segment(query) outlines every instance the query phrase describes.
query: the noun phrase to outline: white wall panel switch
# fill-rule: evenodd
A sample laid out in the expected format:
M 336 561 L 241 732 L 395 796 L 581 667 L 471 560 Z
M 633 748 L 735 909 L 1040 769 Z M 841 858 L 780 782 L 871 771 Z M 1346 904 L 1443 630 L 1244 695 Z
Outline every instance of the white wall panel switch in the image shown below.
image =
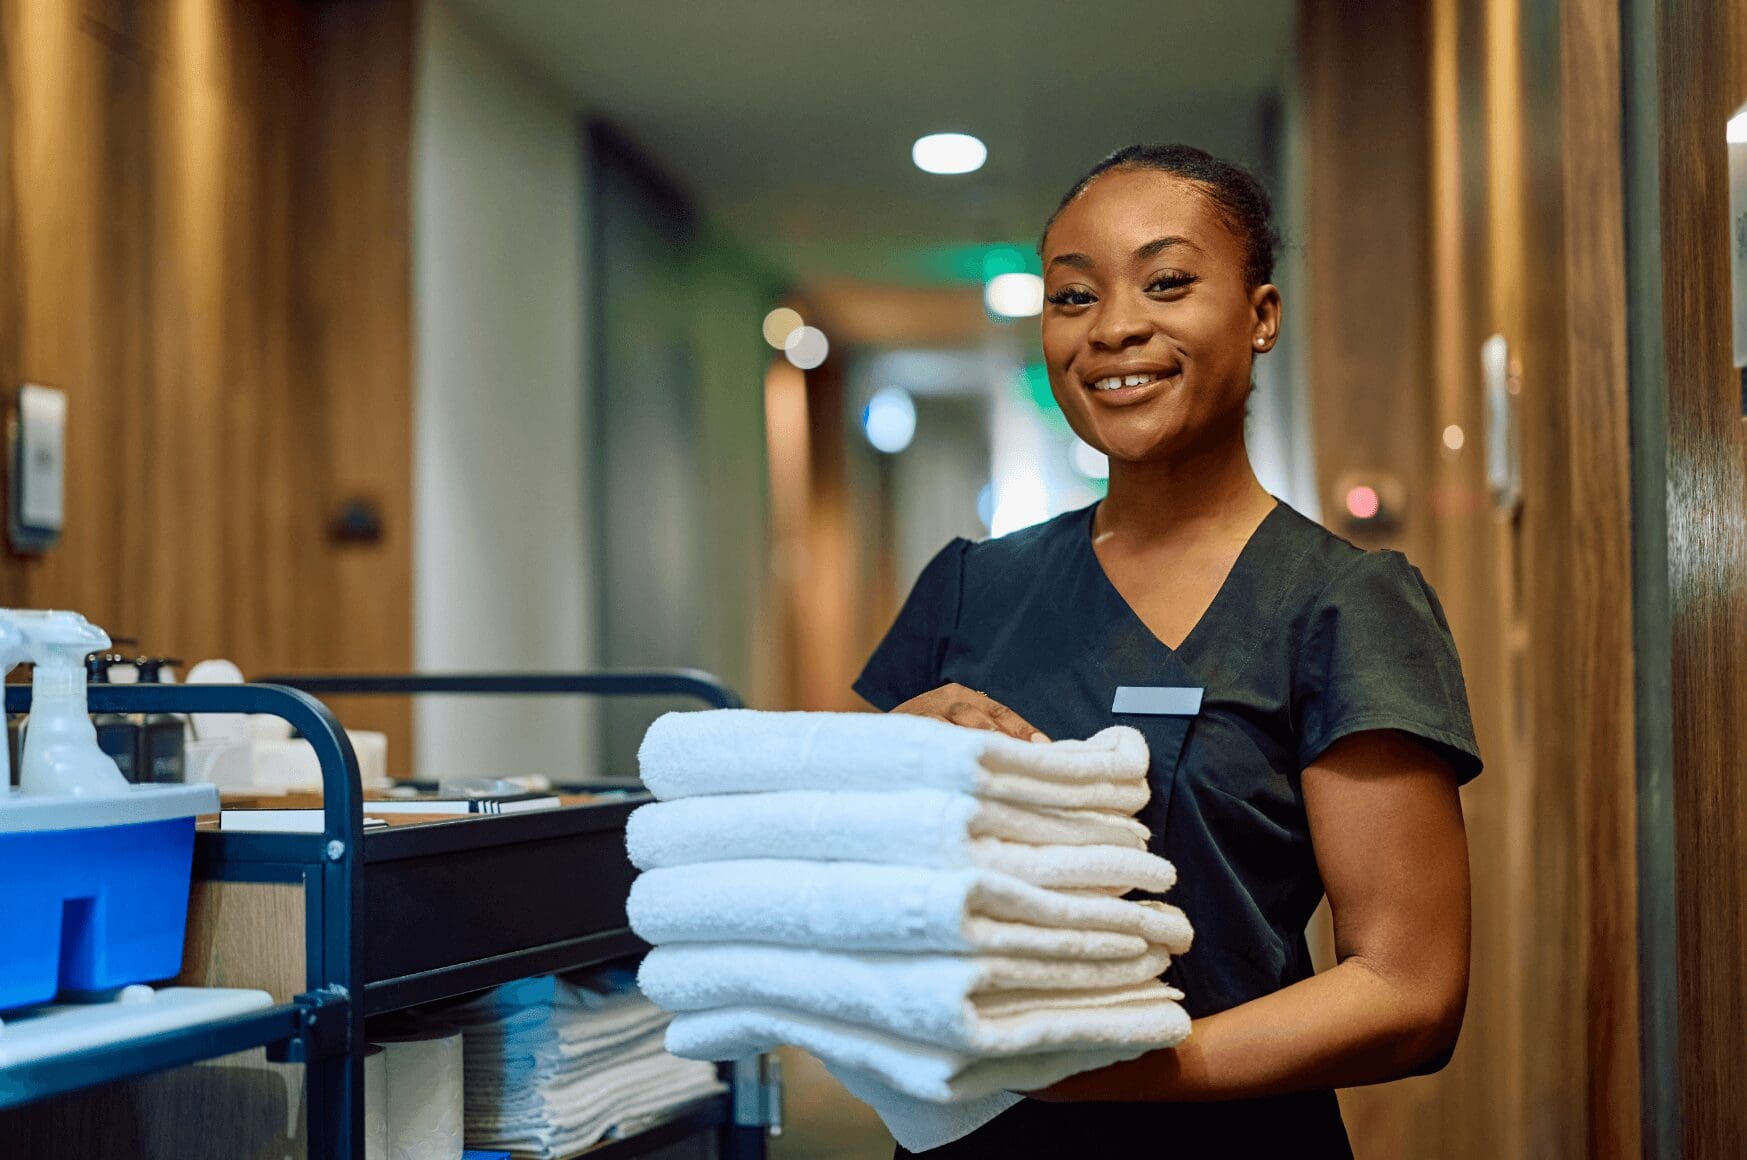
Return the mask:
M 19 388 L 9 444 L 9 538 L 14 549 L 21 552 L 42 552 L 54 546 L 59 539 L 64 517 L 67 398 L 62 390 L 28 383 Z

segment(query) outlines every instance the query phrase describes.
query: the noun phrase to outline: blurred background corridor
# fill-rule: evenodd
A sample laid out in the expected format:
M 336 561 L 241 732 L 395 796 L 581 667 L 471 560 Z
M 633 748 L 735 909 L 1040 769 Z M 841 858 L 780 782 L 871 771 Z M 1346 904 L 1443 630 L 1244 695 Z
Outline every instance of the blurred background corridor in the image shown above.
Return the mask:
M 1283 340 L 1259 363 L 1248 440 L 1265 487 L 1358 545 L 1405 550 L 1440 592 L 1461 652 L 1488 774 L 1463 790 L 1476 899 L 1472 983 L 1461 1047 L 1440 1074 L 1341 1094 L 1360 1157 L 1737 1156 L 1747 1149 L 1747 796 L 1738 779 L 1747 731 L 1747 381 L 1731 362 L 1727 123 L 1747 104 L 1747 11 L 1735 0 L 1473 0 L 887 4 L 550 0 L 0 0 L 0 385 L 52 383 L 69 397 L 67 527 L 55 553 L 0 558 L 4 604 L 63 607 L 190 657 L 229 656 L 247 672 L 550 670 L 686 665 L 717 673 L 755 708 L 865 709 L 849 685 L 922 566 L 950 537 L 998 537 L 1100 497 L 1107 465 L 1067 429 L 1040 362 L 1038 233 L 1065 188 L 1097 158 L 1132 142 L 1188 142 L 1250 167 L 1271 190 L 1282 234 Z M 655 704 L 606 710 L 530 698 L 479 705 L 377 698 L 338 704 L 347 721 L 387 733 L 392 773 L 430 778 L 489 767 L 509 748 L 527 770 L 626 780 Z M 845 1160 L 891 1155 L 881 1123 L 802 1055 L 790 1054 L 783 1158 Z M 912 147 L 927 134 L 970 134 L 978 144 L 935 161 Z

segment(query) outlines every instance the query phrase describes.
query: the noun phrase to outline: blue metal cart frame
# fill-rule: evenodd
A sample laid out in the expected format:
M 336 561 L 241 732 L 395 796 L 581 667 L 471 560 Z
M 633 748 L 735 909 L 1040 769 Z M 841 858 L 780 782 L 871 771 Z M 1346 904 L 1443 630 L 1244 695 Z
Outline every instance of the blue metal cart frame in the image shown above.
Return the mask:
M 514 863 L 523 871 L 574 866 L 578 853 L 615 847 L 622 862 L 622 819 L 643 797 L 592 809 L 539 812 L 378 832 L 364 845 L 360 772 L 346 731 L 313 693 L 658 696 L 685 696 L 719 708 L 740 707 L 739 697 L 708 674 L 689 670 L 574 674 L 484 674 L 286 677 L 248 685 L 92 685 L 88 704 L 93 713 L 247 713 L 280 716 L 311 743 L 320 766 L 324 796 L 321 834 L 202 832 L 196 837 L 195 876 L 207 880 L 299 883 L 306 897 L 306 990 L 290 1004 L 132 1042 L 0 1071 L 0 1109 L 256 1047 L 266 1047 L 270 1059 L 305 1065 L 309 1155 L 321 1159 L 362 1155 L 364 1019 L 371 1015 L 467 993 L 521 977 L 585 966 L 637 953 L 645 946 L 623 927 L 621 895 L 614 904 L 615 887 L 629 887 L 629 868 L 602 893 L 602 908 L 582 921 L 599 927 L 576 937 L 467 948 L 452 956 L 436 945 L 388 954 L 373 946 L 361 920 L 367 912 L 366 884 L 392 892 L 440 889 L 444 882 L 425 883 L 431 868 L 469 857 Z M 640 1141 L 643 1148 L 718 1126 L 724 1155 L 735 1160 L 763 1160 L 767 1117 L 734 1114 L 749 1102 L 725 1097 Z M 30 688 L 9 685 L 5 699 L 7 712 L 29 712 Z M 530 932 L 551 928 L 552 913 L 526 916 Z M 639 1139 L 613 1145 L 615 1156 L 636 1155 Z

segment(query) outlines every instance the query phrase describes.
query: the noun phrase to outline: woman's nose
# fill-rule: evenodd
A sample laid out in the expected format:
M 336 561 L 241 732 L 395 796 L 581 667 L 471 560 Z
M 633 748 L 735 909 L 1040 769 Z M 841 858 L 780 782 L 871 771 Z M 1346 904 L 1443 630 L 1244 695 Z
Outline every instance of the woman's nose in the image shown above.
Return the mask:
M 1122 300 L 1107 300 L 1101 305 L 1087 338 L 1092 346 L 1101 349 L 1113 350 L 1144 343 L 1152 334 L 1152 325 L 1145 312 Z

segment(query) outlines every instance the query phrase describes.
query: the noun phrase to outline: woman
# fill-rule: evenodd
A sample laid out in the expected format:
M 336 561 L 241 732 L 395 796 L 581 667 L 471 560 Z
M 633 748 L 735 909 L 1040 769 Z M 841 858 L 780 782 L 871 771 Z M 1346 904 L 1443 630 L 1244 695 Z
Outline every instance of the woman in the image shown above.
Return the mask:
M 1450 1057 L 1464 1012 L 1469 947 L 1469 878 L 1458 786 L 1481 771 L 1456 651 L 1435 594 L 1399 553 L 1361 551 L 1275 500 L 1257 482 L 1243 433 L 1254 359 L 1276 343 L 1282 298 L 1269 281 L 1276 242 L 1265 192 L 1245 171 L 1187 147 L 1132 147 L 1105 159 L 1070 191 L 1044 231 L 1043 346 L 1053 393 L 1074 431 L 1111 461 L 1107 499 L 999 540 L 951 543 L 928 566 L 855 686 L 875 706 L 1033 738 L 1086 736 L 1115 722 L 1137 726 L 1149 739 L 1152 849 L 1177 865 L 1181 881 L 1170 896 L 1196 926 L 1195 946 L 1165 976 L 1184 991 L 1194 1030 L 1185 1044 L 1057 1083 L 932 1157 L 1166 1154 L 1199 1144 L 1246 1156 L 1273 1145 L 1301 1156 L 1351 1155 L 1333 1089 L 1432 1072 Z M 1325 891 L 1331 906 L 1338 966 L 1314 975 L 1303 931 Z M 1115 689 L 1141 686 L 1143 707 L 1177 712 L 1115 713 Z

